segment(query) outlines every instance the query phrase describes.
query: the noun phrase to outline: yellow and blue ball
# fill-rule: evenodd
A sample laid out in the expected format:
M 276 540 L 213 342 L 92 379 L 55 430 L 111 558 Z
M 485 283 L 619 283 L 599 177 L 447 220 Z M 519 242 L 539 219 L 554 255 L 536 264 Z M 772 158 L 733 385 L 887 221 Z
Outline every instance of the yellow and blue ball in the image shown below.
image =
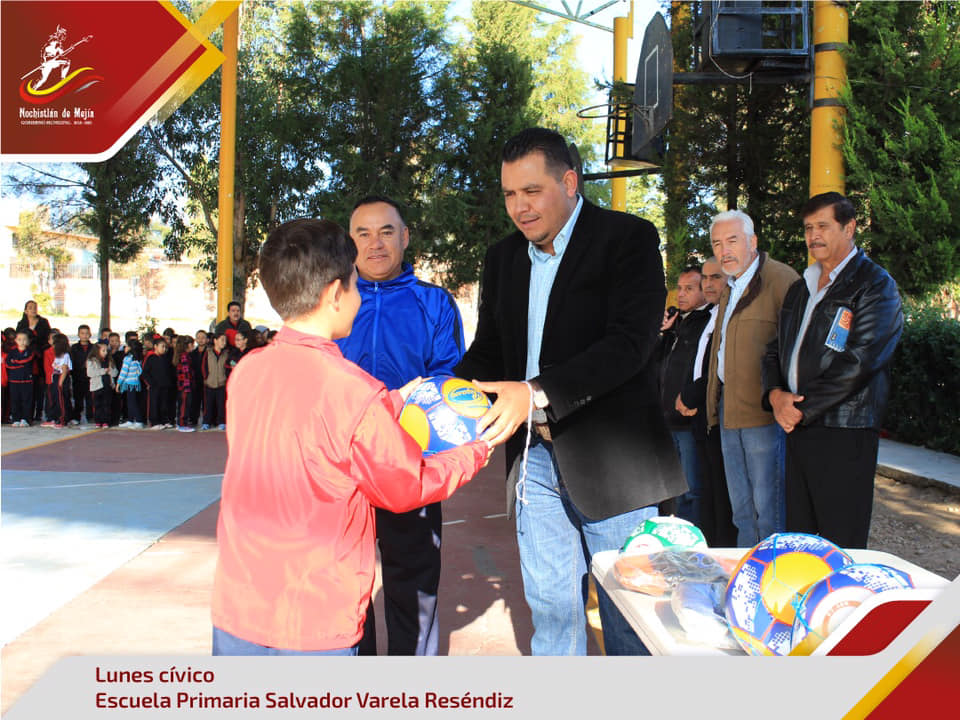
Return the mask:
M 732 573 L 727 588 L 725 602 L 726 617 L 732 633 L 746 652 L 755 655 L 785 655 L 790 653 L 794 620 L 801 599 L 807 589 L 833 572 L 852 563 L 852 558 L 834 543 L 818 536 L 801 533 L 777 533 L 766 538 L 745 554 Z
M 491 405 L 488 397 L 471 382 L 450 376 L 436 376 L 425 379 L 413 390 L 402 408 L 399 419 L 400 424 L 418 443 L 426 456 L 456 447 L 477 439 L 477 422 Z

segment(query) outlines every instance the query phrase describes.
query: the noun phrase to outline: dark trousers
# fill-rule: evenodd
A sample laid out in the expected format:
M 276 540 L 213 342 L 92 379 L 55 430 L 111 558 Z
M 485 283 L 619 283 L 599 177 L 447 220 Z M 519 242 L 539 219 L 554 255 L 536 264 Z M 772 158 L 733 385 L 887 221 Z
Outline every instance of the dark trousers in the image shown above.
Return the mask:
M 11 381 L 9 385 L 11 417 L 11 421 L 16 422 L 24 420 L 30 422 L 33 417 L 33 384 L 31 379 L 25 382 L 15 382 Z
M 204 398 L 204 385 L 201 383 L 195 383 L 191 388 L 191 396 L 190 419 L 192 424 L 197 424 L 203 414 Z
M 376 526 L 381 556 L 385 617 L 388 635 L 388 655 L 438 655 L 439 631 L 437 617 L 437 594 L 440 576 L 442 515 L 440 503 L 433 503 L 422 508 L 404 513 L 394 513 L 376 508 Z M 368 609 L 360 646 L 360 655 L 376 655 L 376 632 L 372 599 Z
M 786 527 L 788 531 L 802 532 L 820 535 L 843 548 L 866 548 L 871 518 L 879 438 L 878 432 L 871 429 L 805 427 L 801 425 L 786 436 Z
M 142 407 L 142 400 L 143 392 L 135 390 L 126 390 L 125 395 L 128 421 L 141 423 L 145 423 L 145 416 Z
M 80 421 L 81 417 L 85 417 L 88 422 L 93 421 L 93 413 L 91 407 L 91 400 L 89 388 L 90 382 L 88 377 L 78 377 L 75 373 L 71 377 L 73 385 L 73 408 L 72 419 Z
M 33 384 L 33 419 L 39 421 L 43 419 L 44 413 L 44 406 L 46 395 L 46 388 L 44 374 L 34 375 Z
M 88 416 L 88 421 L 91 420 L 97 424 L 109 424 L 111 420 L 113 397 L 115 394 L 111 388 L 107 387 L 102 387 L 101 389 L 91 392 L 91 403 L 92 417 Z
M 226 422 L 225 406 L 226 396 L 226 387 L 212 388 L 204 386 L 204 424 L 212 426 L 223 424 Z
M 189 390 L 182 390 L 178 392 L 177 426 L 187 426 L 192 424 L 192 397 L 193 393 Z
M 46 413 L 48 420 L 64 425 L 72 418 L 70 391 L 71 386 L 69 379 L 62 384 L 59 382 L 60 376 L 55 374 L 53 377 L 53 381 L 47 388 L 47 400 Z
M 166 424 L 172 424 L 174 413 L 171 402 L 171 387 L 159 387 L 155 385 L 147 389 L 147 409 L 146 413 L 151 425 Z
M 119 423 L 121 418 L 125 418 L 125 398 L 123 393 L 112 391 L 111 394 L 111 419 L 110 424 L 115 425 Z
M 715 427 L 708 433 L 702 418 L 698 423 L 696 415 L 693 427 L 694 437 L 701 460 L 701 475 L 704 485 L 702 493 L 701 518 L 701 528 L 710 547 L 737 547 L 737 530 L 732 520 L 732 510 L 726 480 L 719 427 Z M 705 410 L 701 408 L 697 416 L 702 416 Z

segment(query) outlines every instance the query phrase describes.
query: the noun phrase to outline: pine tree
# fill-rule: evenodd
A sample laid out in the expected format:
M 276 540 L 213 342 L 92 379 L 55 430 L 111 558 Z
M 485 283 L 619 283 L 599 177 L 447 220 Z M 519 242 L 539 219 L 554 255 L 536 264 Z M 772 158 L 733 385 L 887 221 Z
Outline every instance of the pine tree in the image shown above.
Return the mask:
M 843 151 L 848 170 L 847 179 L 848 192 L 867 219 L 858 238 L 869 254 L 889 271 L 905 294 L 924 294 L 960 277 L 960 118 L 960 5 L 947 2 L 860 3 L 852 7 L 848 59 L 849 87 L 843 98 L 846 110 Z

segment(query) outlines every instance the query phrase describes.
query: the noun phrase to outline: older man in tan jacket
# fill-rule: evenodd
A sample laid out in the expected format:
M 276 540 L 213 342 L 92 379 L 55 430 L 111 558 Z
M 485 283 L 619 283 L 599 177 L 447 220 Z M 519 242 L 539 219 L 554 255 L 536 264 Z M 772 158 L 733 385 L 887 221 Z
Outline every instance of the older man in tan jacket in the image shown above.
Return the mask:
M 707 392 L 707 421 L 709 428 L 719 424 L 725 470 L 739 546 L 749 548 L 768 535 L 783 530 L 785 501 L 783 468 L 784 435 L 771 413 L 763 409 L 762 361 L 768 344 L 776 335 L 781 306 L 788 289 L 800 277 L 794 270 L 758 251 L 752 218 L 740 211 L 734 210 L 714 216 L 711 226 L 711 244 L 729 283 L 719 302 L 716 330 L 712 339 L 710 369 Z

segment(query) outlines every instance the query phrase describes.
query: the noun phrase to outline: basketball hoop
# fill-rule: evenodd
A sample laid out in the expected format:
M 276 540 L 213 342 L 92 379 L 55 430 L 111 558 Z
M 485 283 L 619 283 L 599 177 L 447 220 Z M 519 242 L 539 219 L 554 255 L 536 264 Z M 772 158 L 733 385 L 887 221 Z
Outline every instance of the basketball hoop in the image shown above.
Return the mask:
M 581 119 L 606 119 L 612 117 L 619 119 L 626 116 L 630 113 L 650 114 L 652 116 L 653 107 L 639 105 L 629 100 L 625 100 L 621 102 L 610 102 L 596 105 L 581 109 L 577 113 L 577 117 Z M 607 112 L 595 112 L 602 108 L 606 108 Z

